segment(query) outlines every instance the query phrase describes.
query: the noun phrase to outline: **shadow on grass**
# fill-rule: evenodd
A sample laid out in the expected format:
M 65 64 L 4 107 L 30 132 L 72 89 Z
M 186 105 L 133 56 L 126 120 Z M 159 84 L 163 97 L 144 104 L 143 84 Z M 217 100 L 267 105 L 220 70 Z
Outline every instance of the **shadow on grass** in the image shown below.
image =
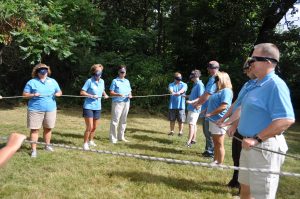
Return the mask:
M 126 128 L 126 131 L 130 133 L 143 132 L 147 133 L 160 134 L 165 134 L 165 133 L 157 131 L 147 130 L 138 129 L 134 128 Z
M 152 137 L 145 135 L 133 135 L 132 137 L 136 139 L 138 139 L 144 141 L 153 141 L 164 144 L 172 144 L 173 142 L 174 141 L 162 138 L 158 138 Z
M 178 150 L 169 148 L 165 148 L 153 146 L 149 146 L 144 144 L 131 144 L 127 146 L 129 147 L 128 148 L 143 150 L 155 151 L 165 153 L 170 153 L 183 154 L 182 150 Z
M 219 187 L 225 187 L 225 185 L 218 182 L 209 182 L 211 181 L 203 182 L 194 181 L 192 180 L 182 179 L 157 175 L 152 174 L 144 172 L 128 172 L 124 171 L 122 172 L 113 172 L 109 173 L 109 177 L 115 176 L 119 176 L 130 179 L 130 181 L 135 182 L 143 182 L 147 183 L 160 184 L 162 183 L 170 187 L 172 187 L 179 190 L 186 191 L 211 191 L 215 193 L 223 194 L 226 190 L 225 188 L 223 189 Z
M 84 137 L 83 133 L 81 134 L 75 134 L 67 133 L 53 132 L 53 135 L 58 135 L 64 137 L 78 138 L 83 139 L 83 135 Z

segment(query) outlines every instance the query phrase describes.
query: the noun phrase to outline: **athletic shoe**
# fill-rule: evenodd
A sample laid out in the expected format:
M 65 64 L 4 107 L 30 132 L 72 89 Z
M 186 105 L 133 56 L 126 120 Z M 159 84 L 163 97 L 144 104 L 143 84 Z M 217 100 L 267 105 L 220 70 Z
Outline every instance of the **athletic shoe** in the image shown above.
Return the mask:
M 119 140 L 125 142 L 127 143 L 130 142 L 130 141 L 124 138 L 125 139 Z
M 213 158 L 214 156 L 214 154 L 209 153 L 206 151 L 202 153 L 202 156 L 205 157 Z
M 31 158 L 36 158 L 37 156 L 37 151 L 36 150 L 32 150 L 31 153 Z
M 183 136 L 183 133 L 181 132 L 179 133 L 178 134 L 179 137 Z
M 90 146 L 96 147 L 97 146 L 94 141 L 89 141 L 88 144 Z
M 169 136 L 173 136 L 174 134 L 174 132 L 172 131 L 169 133 L 168 134 Z
M 231 180 L 227 185 L 228 187 L 233 188 L 240 188 L 240 185 L 238 181 L 233 179 L 231 179 Z
M 196 144 L 196 141 L 191 141 L 191 144 Z
M 45 149 L 46 151 L 53 152 L 54 150 L 51 146 L 47 145 L 46 144 Z
M 88 143 L 84 143 L 83 148 L 85 150 L 90 150 L 89 145 Z
M 191 147 L 191 143 L 189 142 L 188 141 L 185 145 L 189 148 Z

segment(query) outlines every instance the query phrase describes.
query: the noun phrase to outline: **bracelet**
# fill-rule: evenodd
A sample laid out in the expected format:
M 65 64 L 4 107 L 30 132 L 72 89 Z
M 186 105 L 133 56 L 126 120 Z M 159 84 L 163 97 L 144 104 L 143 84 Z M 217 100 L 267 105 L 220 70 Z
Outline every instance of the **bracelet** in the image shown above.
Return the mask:
M 257 143 L 262 143 L 264 141 L 256 135 L 256 136 L 253 138 L 259 142 Z

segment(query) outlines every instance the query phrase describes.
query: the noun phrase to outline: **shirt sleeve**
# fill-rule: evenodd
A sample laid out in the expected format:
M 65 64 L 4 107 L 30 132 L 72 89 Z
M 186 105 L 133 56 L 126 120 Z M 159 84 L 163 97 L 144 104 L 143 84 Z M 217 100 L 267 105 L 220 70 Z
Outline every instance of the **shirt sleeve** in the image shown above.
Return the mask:
M 132 90 L 131 85 L 129 80 L 128 79 L 128 83 L 130 91 L 131 93 Z
M 231 105 L 233 96 L 232 97 L 232 93 L 230 89 L 223 89 L 222 93 L 221 94 L 221 103 L 225 103 L 229 105 Z
M 217 88 L 215 81 L 214 83 L 215 79 L 216 78 L 210 78 L 206 86 L 205 91 L 206 92 L 212 95 L 212 94 L 216 92 Z
M 57 81 L 53 79 L 53 81 L 55 85 L 55 92 L 57 92 L 61 91 L 61 90 Z
M 85 83 L 83 87 L 82 86 L 82 90 L 87 92 L 87 91 L 90 87 L 91 82 L 89 78 Z
M 275 85 L 272 91 L 272 95 L 270 95 L 268 106 L 269 112 L 270 112 L 270 116 L 272 119 L 273 120 L 284 118 L 289 119 L 295 119 L 294 111 L 292 106 L 289 89 L 288 88 L 285 83 L 281 83 Z
M 113 80 L 110 86 L 110 91 L 115 91 L 116 83 L 116 82 L 117 81 Z
M 32 89 L 30 82 L 31 81 L 28 81 L 25 86 L 23 92 L 26 93 L 31 93 Z
M 188 88 L 187 84 L 185 83 L 184 82 L 183 87 L 184 91 L 186 92 Z

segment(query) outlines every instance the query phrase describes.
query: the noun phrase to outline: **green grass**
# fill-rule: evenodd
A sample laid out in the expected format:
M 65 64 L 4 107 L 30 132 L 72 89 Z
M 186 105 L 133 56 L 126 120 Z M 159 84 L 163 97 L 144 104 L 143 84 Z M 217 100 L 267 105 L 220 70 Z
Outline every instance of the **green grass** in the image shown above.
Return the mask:
M 33 159 L 29 156 L 30 146 L 25 143 L 19 151 L 0 172 L 0 198 L 136 198 L 230 198 L 237 194 L 238 190 L 226 188 L 226 184 L 231 178 L 233 170 L 221 170 L 183 165 L 179 165 L 153 161 L 148 161 L 131 158 L 56 148 L 54 153 L 46 152 L 39 147 L 37 159 Z M 186 148 L 184 144 L 187 138 L 187 126 L 185 126 L 185 135 L 181 137 L 176 136 L 168 137 L 169 123 L 164 116 L 156 116 L 132 109 L 129 115 L 126 136 L 131 142 L 113 145 L 109 143 L 108 134 L 110 115 L 108 111 L 102 113 L 102 117 L 96 135 L 97 149 L 148 155 L 153 156 L 205 162 L 209 162 L 212 160 L 199 156 L 204 147 L 204 139 L 202 135 L 202 126 L 198 126 L 198 143 L 191 148 Z M 52 143 L 82 146 L 85 125 L 81 115 L 81 109 L 64 109 L 58 111 L 57 125 L 53 132 Z M 28 129 L 26 129 L 26 106 L 12 109 L 0 109 L 0 136 L 8 135 L 13 131 L 18 131 L 28 135 Z M 300 198 L 300 179 L 293 177 L 281 177 L 277 198 Z M 295 125 L 287 132 L 287 139 L 290 147 L 289 154 L 300 155 L 300 125 Z M 282 171 L 287 171 L 300 173 L 300 161 L 287 158 Z M 225 164 L 232 165 L 230 145 L 232 140 L 226 137 L 226 153 Z

